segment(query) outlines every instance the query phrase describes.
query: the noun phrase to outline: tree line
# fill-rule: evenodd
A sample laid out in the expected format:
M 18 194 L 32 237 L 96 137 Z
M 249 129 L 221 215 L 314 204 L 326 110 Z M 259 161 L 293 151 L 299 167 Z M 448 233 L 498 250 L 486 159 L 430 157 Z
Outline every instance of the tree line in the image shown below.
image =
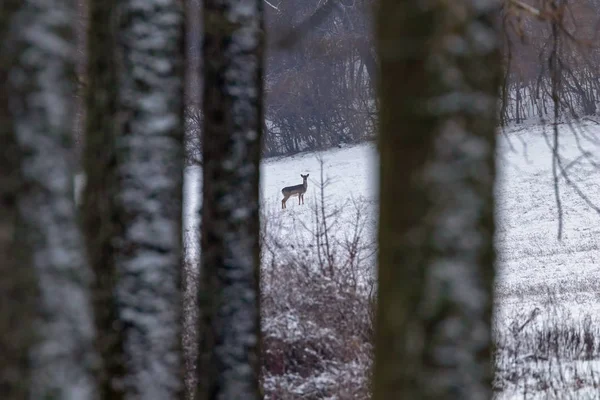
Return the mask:
M 600 104 L 600 37 L 597 32 L 600 21 L 600 3 L 596 0 L 558 2 L 552 1 L 542 1 L 532 4 L 539 6 L 525 13 L 519 9 L 507 7 L 502 14 L 503 34 L 503 65 L 504 73 L 501 92 L 500 119 L 502 124 L 519 123 L 530 119 L 546 121 L 553 119 L 555 104 L 561 116 L 570 119 L 597 115 Z
M 263 155 L 267 157 L 321 149 L 376 139 L 378 102 L 375 89 L 378 65 L 373 34 L 375 1 L 371 0 L 301 1 L 293 0 L 265 6 L 265 23 L 271 33 L 266 44 L 267 61 L 265 71 L 265 117 Z M 499 125 L 519 124 L 527 120 L 550 121 L 554 116 L 553 80 L 559 95 L 558 107 L 561 117 L 571 119 L 597 115 L 599 104 L 600 39 L 597 32 L 600 21 L 600 3 L 596 0 L 570 1 L 557 2 L 550 0 L 524 2 L 508 0 L 500 3 L 496 21 L 501 27 L 503 48 L 501 62 L 503 73 L 498 110 Z M 202 123 L 202 113 L 197 102 L 192 102 L 188 109 L 190 133 L 193 140 L 189 142 L 190 162 L 201 162 L 199 142 Z M 279 39 L 302 25 L 310 20 L 312 29 L 303 31 L 302 38 L 292 46 L 282 46 Z M 553 26 L 559 29 L 553 34 Z M 318 22 L 312 18 L 319 15 Z

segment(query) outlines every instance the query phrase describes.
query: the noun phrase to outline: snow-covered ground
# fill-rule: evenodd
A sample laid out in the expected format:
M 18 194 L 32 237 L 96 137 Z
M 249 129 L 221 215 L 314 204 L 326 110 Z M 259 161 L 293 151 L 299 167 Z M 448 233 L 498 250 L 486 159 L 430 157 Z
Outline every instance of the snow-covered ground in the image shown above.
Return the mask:
M 563 233 L 562 239 L 558 239 L 559 219 L 552 168 L 552 133 L 550 127 L 535 127 L 524 130 L 508 132 L 508 139 L 502 140 L 499 149 L 499 183 L 497 189 L 498 232 L 497 242 L 499 253 L 498 272 L 498 287 L 499 309 L 514 306 L 521 309 L 541 306 L 548 301 L 548 289 L 563 306 L 569 306 L 572 312 L 600 310 L 600 286 L 598 278 L 600 274 L 600 214 L 597 208 L 600 204 L 600 126 L 590 125 L 577 125 L 572 129 L 562 124 L 559 133 L 560 156 L 571 185 L 562 176 L 559 180 L 558 191 L 562 208 Z
M 578 188 L 574 188 L 562 178 L 558 179 L 563 216 L 563 239 L 558 239 L 558 217 L 552 172 L 551 127 L 534 126 L 527 129 L 509 129 L 500 139 L 498 154 L 497 212 L 498 217 L 497 240 L 499 254 L 498 273 L 499 295 L 507 302 L 528 287 L 532 295 L 543 287 L 552 287 L 562 292 L 573 292 L 573 286 L 577 287 L 600 276 L 600 213 L 587 203 L 584 195 L 593 205 L 600 206 L 600 126 L 582 123 L 572 130 L 565 125 L 560 126 L 560 156 L 571 180 Z M 325 189 L 326 201 L 331 206 L 339 205 L 352 214 L 352 199 L 361 199 L 376 207 L 378 178 L 376 146 L 368 143 L 319 153 L 305 153 L 293 156 L 264 160 L 261 170 L 262 211 L 268 216 L 285 216 L 282 229 L 292 231 L 311 221 L 314 206 L 319 200 L 321 178 L 319 157 L 323 162 L 323 174 L 328 183 Z M 187 203 L 185 214 L 188 231 L 196 226 L 198 182 L 196 168 L 189 168 L 186 181 Z M 298 205 L 297 196 L 288 200 L 286 210 L 281 210 L 282 187 L 302 183 L 301 174 L 310 174 L 304 205 Z
M 521 317 L 524 322 L 537 307 L 538 312 L 522 333 L 530 329 L 531 339 L 553 321 L 568 320 L 578 326 L 591 319 L 593 333 L 598 331 L 596 316 L 600 310 L 600 214 L 597 207 L 600 201 L 600 125 L 589 122 L 570 126 L 560 124 L 559 153 L 569 179 L 559 178 L 558 190 L 562 211 L 562 240 L 557 239 L 559 221 L 552 166 L 552 126 L 535 126 L 507 129 L 500 138 L 498 153 L 497 215 L 498 219 L 497 245 L 499 256 L 497 267 L 497 303 L 496 320 L 497 328 L 506 331 Z M 321 160 L 323 176 L 327 183 L 325 190 L 326 205 L 341 208 L 334 234 L 342 237 L 350 230 L 357 201 L 368 205 L 367 228 L 365 235 L 375 235 L 377 192 L 377 153 L 374 144 L 363 144 L 319 153 L 309 153 L 265 161 L 262 166 L 263 225 L 272 222 L 284 247 L 310 241 L 310 224 L 315 218 L 315 205 L 320 202 Z M 553 386 L 554 398 L 576 398 L 590 388 L 589 376 L 600 376 L 599 361 L 572 361 L 588 372 L 575 376 L 573 391 L 568 396 Z M 187 229 L 194 232 L 198 188 L 197 169 L 191 168 L 187 175 Z M 289 198 L 286 210 L 281 210 L 281 187 L 302 183 L 300 174 L 310 174 L 304 205 L 298 205 L 297 198 Z M 501 398 L 523 397 L 523 382 L 507 379 L 501 386 Z M 547 398 L 550 389 L 532 385 L 526 398 Z M 534 369 L 523 369 L 525 375 L 535 373 Z M 565 366 L 566 371 L 572 374 L 573 366 Z M 600 349 L 591 352 L 599 356 Z M 512 336 L 515 341 L 521 333 Z

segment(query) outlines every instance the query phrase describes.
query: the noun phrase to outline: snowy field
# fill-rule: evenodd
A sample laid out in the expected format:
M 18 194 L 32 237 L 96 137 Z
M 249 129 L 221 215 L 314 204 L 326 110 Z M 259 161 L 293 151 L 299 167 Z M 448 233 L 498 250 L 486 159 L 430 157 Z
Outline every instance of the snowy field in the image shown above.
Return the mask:
M 561 125 L 559 141 L 561 158 L 571 184 L 561 177 L 558 185 L 563 217 L 563 238 L 558 240 L 558 212 L 552 170 L 552 154 L 545 135 L 551 136 L 550 128 L 535 127 L 530 129 L 510 132 L 508 136 L 510 140 L 503 140 L 500 147 L 500 178 L 497 190 L 497 207 L 499 220 L 497 240 L 499 252 L 498 279 L 497 285 L 501 308 L 514 306 L 520 309 L 542 307 L 548 300 L 548 290 L 565 306 L 575 313 L 600 311 L 600 217 L 597 208 L 600 204 L 600 126 L 590 125 L 578 125 L 573 130 Z
M 600 215 L 595 207 L 600 204 L 600 125 L 590 122 L 572 126 L 560 125 L 559 154 L 569 179 L 560 177 L 558 187 L 563 216 L 562 239 L 557 239 L 559 222 L 552 167 L 552 127 L 533 126 L 508 129 L 500 140 L 498 155 L 499 172 L 497 189 L 498 247 L 496 327 L 498 346 L 497 365 L 500 371 L 495 383 L 498 398 L 600 398 L 594 390 L 600 382 L 600 279 Z M 329 209 L 337 211 L 332 234 L 340 238 L 346 237 L 353 229 L 357 205 L 362 210 L 364 230 L 363 235 L 374 238 L 376 223 L 377 183 L 377 154 L 374 144 L 364 144 L 328 151 L 267 160 L 262 165 L 263 224 L 279 238 L 278 248 L 289 257 L 300 257 L 309 250 L 314 223 L 321 199 Z M 198 189 L 197 170 L 191 167 L 187 175 L 186 212 L 189 234 L 194 231 Z M 299 174 L 310 174 L 304 205 L 299 205 L 296 197 L 289 198 L 286 210 L 281 210 L 281 187 L 303 183 Z M 326 180 L 323 198 L 320 184 Z M 553 341 L 553 346 L 542 344 L 544 340 Z

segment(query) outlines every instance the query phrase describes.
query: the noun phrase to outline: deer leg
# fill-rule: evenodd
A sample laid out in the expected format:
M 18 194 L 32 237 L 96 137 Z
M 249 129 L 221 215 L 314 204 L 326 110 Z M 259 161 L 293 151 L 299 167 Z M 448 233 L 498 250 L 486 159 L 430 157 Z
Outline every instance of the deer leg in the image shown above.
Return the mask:
M 284 198 L 282 200 L 282 209 L 283 209 L 287 208 L 286 203 L 289 197 L 290 196 L 284 196 Z

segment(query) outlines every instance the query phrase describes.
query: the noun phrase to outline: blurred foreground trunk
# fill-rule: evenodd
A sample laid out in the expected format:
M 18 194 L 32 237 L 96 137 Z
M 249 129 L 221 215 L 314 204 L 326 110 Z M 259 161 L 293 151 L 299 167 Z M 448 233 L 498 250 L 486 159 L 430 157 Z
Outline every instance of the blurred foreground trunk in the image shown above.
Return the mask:
M 180 329 L 181 325 L 181 292 L 180 288 L 183 157 L 183 8 L 180 0 L 96 0 L 90 2 L 90 21 L 88 42 L 87 109 L 84 166 L 87 178 L 83 210 L 88 250 L 96 276 L 94 298 L 98 336 L 96 344 L 103 360 L 100 393 L 102 399 L 129 399 L 159 400 L 180 398 L 183 390 Z
M 50 0 L 43 2 L 24 0 L 10 0 L 3 3 L 0 15 L 0 199 L 0 389 L 2 399 L 94 399 L 95 391 L 92 370 L 94 361 L 92 316 L 88 290 L 91 276 L 85 257 L 82 237 L 78 228 L 72 187 L 74 164 L 71 135 L 74 92 L 74 37 L 71 19 L 75 8 L 74 2 L 65 0 Z
M 214 399 L 259 399 L 259 295 L 258 280 L 259 258 L 259 170 L 262 130 L 262 113 L 263 45 L 264 41 L 262 0 L 242 2 L 231 0 L 207 0 L 204 4 L 204 37 L 203 58 L 204 68 L 203 191 L 201 233 L 201 282 L 199 294 L 201 321 L 200 325 L 199 398 L 203 400 Z
M 461 0 L 446 2 L 422 2 L 391 0 L 381 0 L 378 5 L 377 42 L 380 63 L 379 92 L 381 103 L 379 151 L 381 158 L 380 180 L 379 279 L 374 387 L 374 399 L 488 399 L 492 397 L 491 325 L 494 270 L 494 203 L 496 102 L 501 73 L 498 34 L 493 22 L 499 6 L 494 2 L 479 0 Z

